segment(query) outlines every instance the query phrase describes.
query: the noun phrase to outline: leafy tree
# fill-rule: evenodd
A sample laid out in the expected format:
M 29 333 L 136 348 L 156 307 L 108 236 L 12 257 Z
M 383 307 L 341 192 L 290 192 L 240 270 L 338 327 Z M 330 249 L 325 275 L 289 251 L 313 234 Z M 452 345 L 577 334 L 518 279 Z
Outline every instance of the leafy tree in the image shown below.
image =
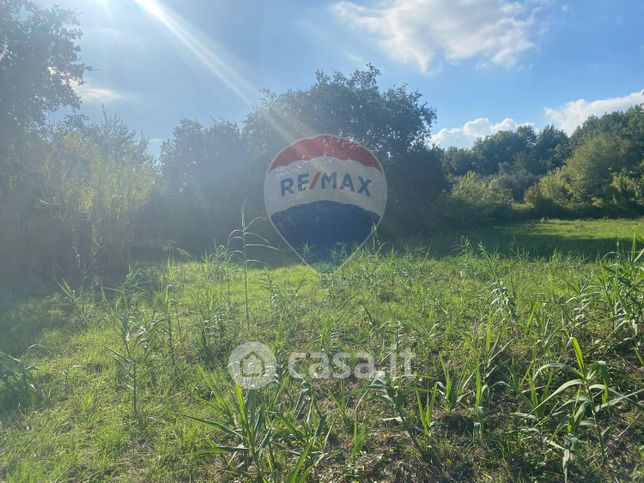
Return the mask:
M 571 213 L 588 215 L 641 214 L 644 210 L 644 163 L 642 147 L 644 136 L 644 120 L 642 106 L 636 106 L 627 111 L 608 114 L 599 118 L 592 117 L 576 130 L 571 139 L 571 143 L 574 149 L 572 154 L 562 167 L 542 178 L 537 185 L 527 193 L 526 200 L 537 208 L 541 212 L 565 211 Z
M 418 92 L 408 92 L 405 86 L 379 91 L 376 78 L 381 74 L 374 66 L 368 65 L 365 71 L 356 70 L 349 78 L 337 72 L 331 77 L 319 71 L 316 75 L 316 83 L 307 90 L 290 90 L 280 96 L 267 91 L 263 104 L 252 112 L 245 122 L 244 133 L 249 145 L 255 148 L 254 153 L 270 157 L 284 146 L 297 139 L 320 133 L 329 133 L 353 138 L 366 145 L 385 162 L 390 158 L 425 144 L 435 117 L 435 111 L 420 101 L 422 95 Z
M 241 168 L 247 156 L 242 143 L 239 128 L 233 123 L 222 121 L 214 123 L 206 129 L 198 122 L 184 119 L 174 131 L 171 138 L 162 145 L 161 165 L 164 189 L 171 193 L 192 192 L 210 207 L 213 199 L 220 203 L 229 203 L 234 195 L 240 192 L 239 187 L 233 186 L 233 182 L 241 179 Z
M 522 201 L 525 190 L 538 181 L 538 177 L 519 164 L 525 155 L 521 155 L 517 157 L 517 162 L 512 165 L 502 165 L 500 173 L 493 176 L 496 178 L 498 185 L 506 189 L 511 193 L 513 200 Z
M 481 163 L 477 155 L 470 149 L 451 146 L 444 151 L 442 158 L 443 170 L 447 175 L 456 176 L 461 176 L 471 171 L 476 171 L 478 167 Z
M 82 76 L 87 67 L 79 61 L 79 48 L 76 42 L 81 37 L 81 31 L 76 27 L 77 21 L 72 13 L 57 6 L 45 10 L 32 2 L 24 0 L 0 0 L 0 130 L 5 136 L 19 128 L 42 124 L 46 112 L 54 111 L 63 106 L 79 107 L 79 99 L 73 88 L 74 84 L 82 83 Z
M 499 131 L 499 132 L 476 141 L 472 149 L 479 162 L 475 170 L 478 174 L 489 175 L 497 173 L 502 165 L 511 166 L 520 155 L 526 160 L 530 160 L 530 152 L 536 142 L 537 137 L 532 126 L 521 126 L 515 131 Z
M 620 111 L 606 114 L 600 117 L 595 116 L 591 116 L 580 126 L 575 130 L 570 139 L 571 143 L 573 147 L 578 147 L 592 137 L 602 134 L 618 136 L 626 139 L 635 143 L 634 149 L 639 150 L 640 153 L 644 152 L 644 105 L 640 104 L 631 108 L 624 112 Z M 644 103 L 644 92 L 643 90 L 642 100 Z
M 589 139 L 576 148 L 572 156 L 567 162 L 566 167 L 571 179 L 571 193 L 576 201 L 585 204 L 590 204 L 599 208 L 608 206 L 614 203 L 615 189 L 611 184 L 615 176 L 638 179 L 642 174 L 642 162 L 634 151 L 632 142 L 612 135 L 600 134 Z
M 8 151 L 10 172 L 0 171 L 0 225 L 4 227 L 0 232 L 0 253 L 12 255 L 0 258 L 0 267 L 7 278 L 18 278 L 34 276 L 40 278 L 87 275 L 79 265 L 79 227 L 87 226 L 87 259 L 82 261 L 88 267 L 93 266 L 102 273 L 122 271 L 126 268 L 136 232 L 136 223 L 156 178 L 154 167 L 148 162 L 150 157 L 145 152 L 143 159 L 136 157 L 117 158 L 108 154 L 109 146 L 122 145 L 125 152 L 134 153 L 142 141 L 135 141 L 133 132 L 105 134 L 105 124 L 88 124 L 81 129 L 70 130 L 68 125 L 53 126 L 43 135 L 30 134 Z M 98 140 L 106 146 L 97 145 Z
M 419 92 L 408 92 L 405 86 L 390 88 L 381 92 L 376 81 L 380 72 L 369 64 L 366 70 L 355 72 L 349 77 L 337 72 L 332 77 L 318 71 L 315 84 L 306 90 L 291 90 L 279 95 L 267 91 L 262 104 L 249 115 L 244 126 L 243 137 L 253 160 L 253 166 L 249 198 L 259 213 L 262 201 L 252 193 L 261 193 L 264 172 L 273 157 L 285 146 L 300 138 L 325 133 L 352 138 L 369 148 L 382 163 L 388 178 L 389 190 L 389 202 L 383 226 L 390 231 L 397 233 L 412 226 L 417 230 L 429 217 L 428 207 L 447 186 L 441 167 L 439 154 L 426 146 L 431 126 L 435 119 L 435 111 L 424 103 Z M 422 205 L 417 205 L 420 193 L 422 193 Z
M 571 154 L 570 142 L 565 132 L 549 124 L 541 130 L 537 136 L 534 146 L 534 152 L 533 156 L 535 163 L 529 171 L 535 175 L 542 176 L 548 172 L 563 165 L 565 161 Z
M 430 229 L 441 223 L 441 214 L 437 212 L 435 204 L 445 190 L 449 190 L 449 185 L 442 172 L 440 150 L 434 149 L 418 148 L 407 153 L 404 158 L 404 163 L 395 164 L 386 172 L 389 187 L 387 211 L 383 220 L 382 225 L 386 233 L 391 236 L 420 236 L 426 229 Z
M 101 123 L 91 122 L 85 115 L 78 115 L 68 116 L 65 120 L 57 129 L 68 134 L 76 132 L 81 134 L 85 140 L 94 146 L 102 156 L 111 158 L 124 165 L 138 165 L 153 166 L 155 157 L 148 153 L 149 142 L 146 138 L 139 136 L 124 123 L 118 116 L 107 113 L 103 108 L 103 117 Z
M 546 127 L 537 133 L 532 126 L 521 126 L 515 131 L 502 131 L 477 140 L 471 149 L 448 148 L 443 155 L 443 167 L 445 172 L 454 176 L 461 176 L 470 171 L 486 176 L 495 175 L 500 186 L 511 191 L 514 200 L 521 201 L 525 190 L 536 182 L 538 178 L 555 168 L 562 165 L 565 159 L 571 155 L 568 138 L 564 132 L 551 126 Z
M 207 128 L 197 122 L 183 119 L 174 130 L 171 138 L 163 143 L 161 158 L 161 184 L 145 216 L 145 222 L 150 231 L 161 237 L 176 240 L 182 247 L 197 250 L 205 249 L 215 238 L 219 243 L 224 242 L 229 233 L 237 227 L 241 208 L 247 195 L 246 186 L 250 168 L 249 157 L 237 125 L 223 121 L 216 122 Z
M 111 146 L 121 144 L 126 151 L 134 151 L 140 143 L 134 140 L 132 132 L 114 132 L 108 136 L 104 135 L 106 127 L 119 120 L 115 118 L 101 125 L 93 124 L 85 125 L 83 130 L 69 131 L 64 128 L 52 131 L 48 157 L 44 158 L 40 171 L 43 178 L 43 201 L 50 205 L 51 216 L 71 233 L 76 232 L 84 219 L 89 222 L 91 241 L 90 254 L 95 262 L 96 269 L 104 274 L 125 272 L 130 260 L 130 251 L 134 242 L 138 218 L 156 181 L 154 167 L 147 162 L 148 154 L 144 153 L 142 158 L 121 158 L 103 153 L 108 152 Z M 62 245 L 60 249 L 61 253 L 72 251 L 72 247 Z M 79 248 L 74 234 L 72 244 L 77 252 Z M 123 143 L 123 135 L 130 140 L 128 145 Z M 104 144 L 97 144 L 96 139 L 101 139 Z
M 71 234 L 54 215 L 55 209 L 47 198 L 46 160 L 51 154 L 50 144 L 36 128 L 42 128 L 46 113 L 64 106 L 78 107 L 79 99 L 72 86 L 81 82 L 86 67 L 79 61 L 79 47 L 75 44 L 81 34 L 73 14 L 56 6 L 46 9 L 26 0 L 0 0 L 0 226 L 0 250 L 4 255 L 0 261 L 0 268 L 5 278 L 15 275 L 50 274 L 56 271 L 58 265 L 66 262 L 59 257 L 59 247 L 66 246 L 69 253 L 71 246 Z
M 0 270 L 4 280 L 27 279 L 33 274 L 50 273 L 59 261 L 55 259 L 53 246 L 70 240 L 65 240 L 66 235 L 51 215 L 51 206 L 44 201 L 42 196 L 44 185 L 39 165 L 48 153 L 47 145 L 37 136 L 25 136 L 19 144 L 5 145 L 0 160 L 0 245 Z
M 490 220 L 506 218 L 510 214 L 512 199 L 511 191 L 500 184 L 498 177 L 484 177 L 473 172 L 468 172 L 467 174 L 456 179 L 449 195 L 443 196 L 438 205 L 443 221 L 451 226 L 469 227 L 486 222 Z
M 561 167 L 550 172 L 541 178 L 537 183 L 526 190 L 524 199 L 527 203 L 535 208 L 537 214 L 541 216 L 574 216 L 576 208 L 573 202 L 570 190 L 570 178 L 567 171 Z

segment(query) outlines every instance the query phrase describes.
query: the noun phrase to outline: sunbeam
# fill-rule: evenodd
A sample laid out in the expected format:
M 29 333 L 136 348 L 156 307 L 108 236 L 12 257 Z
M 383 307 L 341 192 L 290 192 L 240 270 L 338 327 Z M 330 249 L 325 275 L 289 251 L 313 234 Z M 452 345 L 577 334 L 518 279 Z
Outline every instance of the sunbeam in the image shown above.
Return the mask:
M 213 74 L 219 79 L 246 104 L 250 106 L 257 101 L 260 89 L 247 80 L 232 64 L 232 62 L 224 59 L 231 57 L 221 47 L 216 45 L 211 39 L 205 40 L 205 36 L 199 32 L 197 28 L 186 21 L 178 14 L 156 0 L 134 0 L 145 12 L 159 22 L 171 33 Z M 292 142 L 299 137 L 308 137 L 313 135 L 314 131 L 297 120 L 291 118 L 287 113 L 272 115 L 268 120 L 278 135 L 288 144 Z
M 225 53 L 223 48 L 214 44 L 211 39 L 205 40 L 205 36 L 199 32 L 197 28 L 186 21 L 178 14 L 156 0 L 134 0 L 144 11 L 160 23 L 171 33 L 213 74 L 219 79 L 247 105 L 251 105 L 257 100 L 259 89 L 251 83 L 232 66 L 230 61 L 224 60 L 231 55 Z

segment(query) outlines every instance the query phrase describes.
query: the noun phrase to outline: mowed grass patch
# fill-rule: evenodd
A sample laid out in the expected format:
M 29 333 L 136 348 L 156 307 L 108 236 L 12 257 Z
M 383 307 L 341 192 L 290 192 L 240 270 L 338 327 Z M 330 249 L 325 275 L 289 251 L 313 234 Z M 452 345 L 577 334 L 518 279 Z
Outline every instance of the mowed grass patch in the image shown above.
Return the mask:
M 3 327 L 29 320 L 24 330 L 12 330 L 20 344 L 4 341 L 0 390 L 2 431 L 0 465 L 3 478 L 12 481 L 93 480 L 301 480 L 344 481 L 449 479 L 636 480 L 642 477 L 640 461 L 642 356 L 643 268 L 639 247 L 627 247 L 598 259 L 559 250 L 548 256 L 522 249 L 503 251 L 474 242 L 461 244 L 444 256 L 433 256 L 431 239 L 421 246 L 373 245 L 357 254 L 337 272 L 320 275 L 301 265 L 248 271 L 247 293 L 240 264 L 224 257 L 134 269 L 120 287 L 88 290 L 76 302 L 58 295 L 14 301 L 3 317 Z M 377 369 L 389 369 L 391 352 L 411 349 L 414 379 L 379 373 L 367 378 L 324 379 L 308 374 L 306 366 L 319 361 L 310 354 L 370 353 Z M 227 370 L 229 353 L 246 341 L 261 341 L 275 352 L 279 368 L 274 382 L 257 391 L 236 388 Z M 300 367 L 301 379 L 288 374 L 288 358 L 294 352 L 307 353 L 307 362 Z M 571 230 L 570 225 L 554 221 L 555 229 L 514 225 L 502 229 L 527 233 L 531 230 Z M 595 221 L 582 241 L 601 230 Z M 249 300 L 250 323 L 246 320 L 245 298 Z

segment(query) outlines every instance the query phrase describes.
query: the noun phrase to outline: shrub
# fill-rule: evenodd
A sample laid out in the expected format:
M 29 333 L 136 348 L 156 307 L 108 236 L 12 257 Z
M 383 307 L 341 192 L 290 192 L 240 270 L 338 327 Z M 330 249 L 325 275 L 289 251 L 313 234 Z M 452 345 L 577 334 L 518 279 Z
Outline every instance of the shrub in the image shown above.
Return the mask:
M 450 225 L 463 226 L 469 226 L 483 223 L 489 220 L 494 220 L 506 218 L 511 214 L 512 198 L 510 190 L 502 186 L 497 177 L 482 177 L 473 172 L 469 172 L 464 176 L 457 178 L 450 194 L 445 196 L 438 202 L 436 211 L 441 214 L 443 221 Z

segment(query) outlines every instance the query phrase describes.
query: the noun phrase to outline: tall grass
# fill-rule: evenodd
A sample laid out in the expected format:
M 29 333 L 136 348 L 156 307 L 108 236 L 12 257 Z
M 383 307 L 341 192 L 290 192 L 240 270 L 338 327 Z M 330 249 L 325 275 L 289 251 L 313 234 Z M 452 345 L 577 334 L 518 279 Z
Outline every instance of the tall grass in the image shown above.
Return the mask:
M 364 247 L 337 271 L 317 276 L 301 266 L 254 269 L 249 224 L 243 221 L 237 251 L 215 248 L 202 260 L 131 271 L 117 290 L 105 289 L 100 304 L 63 286 L 64 298 L 54 299 L 56 310 L 73 315 L 69 328 L 48 331 L 39 341 L 45 349 L 1 360 L 0 395 L 13 422 L 3 433 L 0 465 L 10 477 L 40 479 L 49 473 L 68 479 L 91 473 L 128 479 L 230 479 L 262 481 L 361 480 L 477 480 L 482 474 L 498 480 L 634 480 L 640 478 L 638 435 L 642 432 L 641 326 L 644 303 L 642 253 L 636 246 L 608 254 L 593 262 L 562 255 L 541 259 L 520 251 L 508 256 L 471 244 L 460 245 L 457 256 L 434 259 L 423 249 L 392 250 L 380 243 Z M 391 355 L 409 347 L 414 353 L 412 377 L 378 372 L 369 379 L 319 379 L 302 370 L 303 379 L 290 376 L 286 365 L 291 352 L 370 352 L 378 368 L 389 370 Z M 276 379 L 263 389 L 244 389 L 231 383 L 226 360 L 236 344 L 257 339 L 275 349 L 278 365 Z M 81 459 L 65 432 L 77 439 L 92 433 Z M 52 447 L 64 456 L 58 462 L 49 456 Z M 351 374 L 359 361 L 348 358 Z M 123 430 L 134 421 L 137 432 Z

